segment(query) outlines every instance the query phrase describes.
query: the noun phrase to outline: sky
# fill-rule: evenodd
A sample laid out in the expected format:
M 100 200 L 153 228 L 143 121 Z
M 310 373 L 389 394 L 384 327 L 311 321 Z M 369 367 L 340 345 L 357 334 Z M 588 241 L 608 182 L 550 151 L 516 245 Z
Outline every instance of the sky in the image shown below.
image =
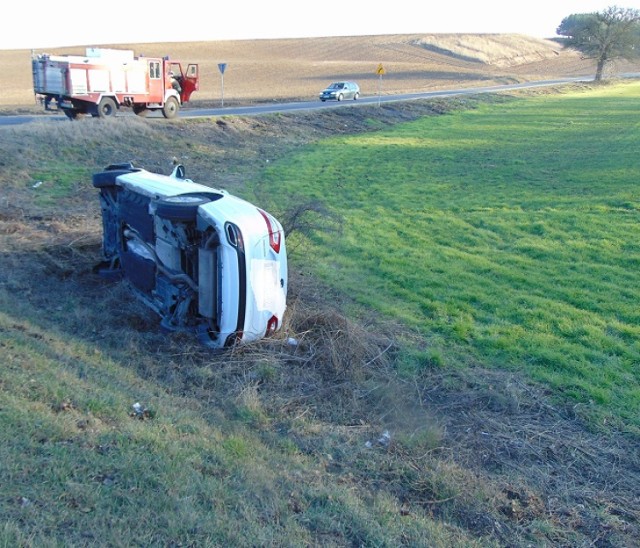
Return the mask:
M 614 4 L 626 8 L 640 9 L 640 0 L 540 0 L 525 2 L 514 0 L 475 0 L 459 2 L 448 0 L 430 3 L 419 0 L 393 0 L 386 2 L 307 2 L 303 12 L 300 0 L 235 0 L 204 4 L 190 0 L 140 0 L 130 3 L 64 3 L 41 0 L 11 2 L 11 15 L 5 14 L 0 35 L 0 49 L 33 49 L 39 51 L 67 46 L 97 46 L 107 44 L 263 39 L 399 34 L 462 33 L 518 33 L 540 38 L 554 38 L 556 28 L 568 14 L 601 11 Z

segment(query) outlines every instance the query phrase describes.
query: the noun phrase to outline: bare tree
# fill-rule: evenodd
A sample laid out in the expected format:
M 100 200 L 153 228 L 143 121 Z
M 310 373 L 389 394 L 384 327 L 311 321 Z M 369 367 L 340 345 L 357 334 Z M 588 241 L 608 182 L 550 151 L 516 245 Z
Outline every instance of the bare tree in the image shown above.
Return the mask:
M 556 31 L 558 35 L 566 37 L 565 46 L 573 48 L 581 52 L 585 57 L 596 60 L 596 68 L 595 81 L 603 80 L 604 70 L 608 62 L 618 59 L 630 59 L 640 56 L 640 10 L 613 6 L 596 13 L 574 14 L 564 18 Z

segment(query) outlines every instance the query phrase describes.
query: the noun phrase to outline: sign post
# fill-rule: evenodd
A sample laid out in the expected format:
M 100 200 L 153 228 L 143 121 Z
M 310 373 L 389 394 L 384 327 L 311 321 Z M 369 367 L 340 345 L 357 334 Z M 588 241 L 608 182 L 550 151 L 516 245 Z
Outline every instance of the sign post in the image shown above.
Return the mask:
M 219 63 L 218 66 L 219 70 L 221 74 L 221 107 L 224 107 L 224 73 L 226 69 L 227 65 L 227 63 Z
M 382 81 L 382 76 L 385 74 L 385 70 L 382 64 L 380 63 L 377 68 L 376 72 L 379 77 L 378 84 L 378 106 L 380 106 L 380 100 Z

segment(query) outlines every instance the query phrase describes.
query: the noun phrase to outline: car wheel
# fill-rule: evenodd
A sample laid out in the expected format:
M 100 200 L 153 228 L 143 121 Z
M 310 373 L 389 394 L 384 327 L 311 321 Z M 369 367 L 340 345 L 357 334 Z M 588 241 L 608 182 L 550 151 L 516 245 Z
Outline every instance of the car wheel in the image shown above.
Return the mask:
M 177 195 L 157 200 L 155 203 L 156 210 L 156 214 L 160 217 L 168 220 L 190 222 L 196 219 L 198 207 L 211 201 L 209 198 L 199 195 Z
M 343 94 L 339 94 L 337 98 L 338 101 L 342 101 L 343 99 Z
M 358 99 L 359 97 L 359 93 L 355 93 L 353 99 L 354 101 Z
M 135 171 L 139 168 L 135 168 L 132 162 L 123 162 L 121 163 L 111 164 L 106 167 L 104 171 L 123 170 Z
M 92 179 L 93 186 L 96 188 L 104 188 L 114 186 L 118 176 L 136 171 L 139 169 L 131 167 L 132 168 L 113 169 L 109 169 L 105 171 L 98 173 L 93 174 Z

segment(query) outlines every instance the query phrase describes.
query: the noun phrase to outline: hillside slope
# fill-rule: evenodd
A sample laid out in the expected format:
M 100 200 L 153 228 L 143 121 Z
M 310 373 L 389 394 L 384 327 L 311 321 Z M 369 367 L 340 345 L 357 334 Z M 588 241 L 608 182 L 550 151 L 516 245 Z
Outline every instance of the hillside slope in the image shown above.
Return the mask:
M 321 138 L 366 132 L 499 99 L 486 97 L 422 101 L 263 117 L 217 119 L 215 124 L 178 120 L 168 123 L 132 117 L 76 124 L 36 122 L 0 130 L 0 147 L 6 152 L 0 172 L 0 345 L 5 359 L 0 386 L 1 433 L 5 433 L 0 481 L 4 489 L 0 510 L 6 521 L 0 543 L 7 546 L 76 545 L 132 545 L 193 545 L 265 545 L 267 538 L 280 545 L 371 546 L 588 546 L 633 546 L 640 526 L 638 506 L 638 446 L 636 438 L 584 428 L 580 407 L 559 405 L 553 394 L 526 383 L 519 373 L 481 369 L 446 371 L 433 356 L 414 385 L 397 375 L 393 364 L 405 335 L 394 326 L 352 322 L 340 313 L 341 298 L 312 279 L 304 265 L 291 263 L 290 316 L 283 336 L 232 354 L 210 355 L 188 338 L 163 336 L 155 319 L 119 285 L 103 284 L 91 271 L 100 254 L 101 215 L 95 189 L 90 184 L 89 171 L 121 158 L 166 173 L 174 156 L 184 161 L 193 180 L 215 181 L 238 195 L 270 163 Z M 129 414 L 134 401 L 149 406 L 155 416 L 142 420 Z M 379 442 L 391 424 L 392 444 Z M 291 348 L 287 335 L 302 343 Z M 620 214 L 634 214 L 625 205 Z
M 222 84 L 217 64 L 225 61 L 228 66 L 224 76 L 224 100 L 228 105 L 277 100 L 307 100 L 316 98 L 319 90 L 332 80 L 349 79 L 358 81 L 364 94 L 388 94 L 531 80 L 560 76 L 589 75 L 593 73 L 592 62 L 580 59 L 576 52 L 562 49 L 556 42 L 519 35 L 386 35 L 346 37 L 229 41 L 125 44 L 121 45 L 90 45 L 134 50 L 136 55 L 159 56 L 167 55 L 186 62 L 199 63 L 201 68 L 201 89 L 193 97 L 193 106 L 220 101 Z M 35 102 L 32 86 L 29 50 L 0 51 L 0 64 L 5 68 L 0 75 L 0 109 L 21 108 L 40 108 Z M 46 51 L 51 54 L 84 54 L 85 46 Z M 380 63 L 385 67 L 385 75 L 381 80 L 375 72 Z

